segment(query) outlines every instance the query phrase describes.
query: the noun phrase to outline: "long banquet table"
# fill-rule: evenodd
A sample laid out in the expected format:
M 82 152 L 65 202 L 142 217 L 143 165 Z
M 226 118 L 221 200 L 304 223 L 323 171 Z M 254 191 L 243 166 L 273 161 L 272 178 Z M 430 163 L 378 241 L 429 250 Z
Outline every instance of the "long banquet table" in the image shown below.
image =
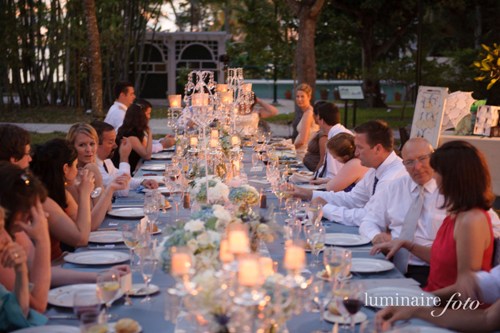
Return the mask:
M 142 297 L 132 297 L 133 305 L 125 307 L 123 298 L 114 302 L 110 312 L 121 318 L 132 318 L 139 322 L 144 333 L 165 332 L 191 332 L 189 328 L 183 327 L 165 319 L 164 309 L 169 306 L 166 296 L 166 289 L 174 285 L 174 279 L 168 274 L 157 268 L 151 283 L 160 286 L 160 292 L 153 295 L 151 303 L 140 303 Z M 399 271 L 393 269 L 385 272 L 366 274 L 355 274 L 353 279 L 363 279 L 373 287 L 381 286 L 392 287 L 400 286 L 409 287 L 406 283 L 402 284 L 404 278 Z M 265 169 L 257 172 L 250 170 L 251 162 L 250 148 L 243 148 L 245 153 L 243 162 L 250 184 L 267 194 L 267 202 L 269 207 L 278 205 L 278 199 L 269 191 L 270 185 L 264 183 L 265 177 Z M 292 317 L 287 323 L 288 331 L 293 332 L 310 332 L 320 328 L 320 316 L 318 312 L 304 312 L 299 315 Z M 65 319 L 60 315 L 71 314 L 72 309 L 50 306 L 45 314 L 49 317 L 49 325 L 65 325 L 78 326 L 79 322 L 74 319 Z M 272 259 L 279 263 L 279 270 L 283 272 L 281 265 L 284 254 L 283 238 L 278 238 L 272 243 L 266 244 Z M 142 205 L 144 198 L 144 194 L 130 191 L 129 197 L 117 198 L 114 207 L 136 205 Z M 351 227 L 325 221 L 326 233 L 345 233 L 358 234 L 358 227 Z M 137 223 L 137 220 L 114 218 L 108 215 L 100 228 L 118 228 L 123 224 Z M 107 247 L 90 244 L 85 248 L 81 248 L 76 251 L 109 250 L 128 252 L 124 244 Z M 159 218 L 160 224 L 164 226 L 173 223 L 175 219 L 175 209 L 173 208 L 161 213 Z M 65 263 L 62 267 L 85 271 L 97 271 L 105 269 L 110 266 L 84 266 Z M 370 257 L 369 252 L 370 246 L 350 247 L 354 258 L 363 258 Z M 283 226 L 286 215 L 285 209 L 279 209 L 276 216 L 279 223 Z M 189 218 L 190 211 L 179 207 L 179 218 L 184 219 Z M 133 271 L 133 283 L 143 283 L 140 272 Z M 364 307 L 361 311 L 365 313 L 369 319 L 374 317 L 374 309 Z M 151 160 L 145 163 L 150 164 L 166 163 L 166 161 Z M 425 326 L 429 325 L 421 321 L 414 320 L 410 323 Z M 156 174 L 160 176 L 162 172 L 145 171 L 149 174 Z M 307 257 L 308 262 L 312 262 L 312 255 L 308 252 Z M 145 172 L 140 170 L 135 177 L 141 177 Z M 265 214 L 269 208 L 260 210 Z M 311 268 L 314 275 L 318 272 Z M 331 330 L 334 324 L 328 324 Z M 376 258 L 384 258 L 381 254 Z M 159 240 L 160 242 L 162 236 L 158 235 Z

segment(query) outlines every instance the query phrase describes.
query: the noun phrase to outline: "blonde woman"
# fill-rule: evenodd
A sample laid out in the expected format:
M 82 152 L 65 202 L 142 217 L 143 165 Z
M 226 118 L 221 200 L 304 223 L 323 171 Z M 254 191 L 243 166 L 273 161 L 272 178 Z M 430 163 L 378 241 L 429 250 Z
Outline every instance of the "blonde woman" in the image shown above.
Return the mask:
M 312 88 L 308 84 L 302 83 L 296 89 L 296 94 L 295 101 L 302 113 L 301 119 L 297 125 L 296 129 L 298 133 L 297 137 L 295 138 L 294 145 L 296 150 L 297 158 L 302 161 L 306 152 L 309 141 L 314 137 L 315 133 L 319 130 L 319 126 L 315 123 L 313 109 L 311 102 Z

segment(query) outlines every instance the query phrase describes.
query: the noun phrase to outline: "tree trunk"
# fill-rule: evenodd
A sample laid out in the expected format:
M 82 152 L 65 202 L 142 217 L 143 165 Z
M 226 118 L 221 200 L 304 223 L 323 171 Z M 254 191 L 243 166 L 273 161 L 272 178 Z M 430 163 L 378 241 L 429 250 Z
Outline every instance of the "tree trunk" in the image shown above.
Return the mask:
M 90 90 L 92 109 L 94 117 L 103 120 L 102 87 L 102 69 L 99 32 L 97 24 L 95 0 L 84 0 L 84 8 L 86 20 L 87 32 L 89 43 L 90 73 Z
M 324 4 L 324 0 L 320 0 L 297 2 L 293 0 L 288 0 L 287 2 L 293 13 L 299 18 L 298 38 L 295 56 L 295 60 L 298 83 L 308 83 L 313 89 L 313 97 L 315 88 L 316 74 L 315 40 L 316 25 L 318 17 Z

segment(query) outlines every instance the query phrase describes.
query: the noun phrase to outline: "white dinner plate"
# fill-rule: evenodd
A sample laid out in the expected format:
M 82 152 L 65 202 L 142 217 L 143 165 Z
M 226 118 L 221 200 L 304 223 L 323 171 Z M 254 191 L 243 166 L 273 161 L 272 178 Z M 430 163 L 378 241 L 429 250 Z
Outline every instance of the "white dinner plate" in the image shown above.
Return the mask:
M 108 329 L 107 333 L 116 333 L 115 328 L 116 322 L 112 322 L 114 323 L 108 323 Z M 143 331 L 142 327 L 138 322 L 138 329 L 134 332 L 132 333 L 139 333 Z
M 304 189 L 315 190 L 326 189 L 326 184 L 317 184 L 319 185 L 311 184 L 303 184 L 299 185 L 295 185 L 295 187 Z
M 89 238 L 89 242 L 96 243 L 100 243 L 104 244 L 111 243 L 118 243 L 123 242 L 123 239 L 122 232 L 118 231 L 93 231 L 92 233 L 91 231 Z
M 162 176 L 141 176 L 143 177 L 139 177 L 145 180 L 154 180 L 159 184 L 164 184 L 164 177 Z
M 144 296 L 154 294 L 160 291 L 158 286 L 154 284 L 150 284 L 148 289 L 147 287 L 146 289 L 146 284 L 142 283 L 138 283 L 140 284 L 133 284 L 131 290 L 130 288 L 129 295 L 132 296 Z
M 325 244 L 329 245 L 342 246 L 355 246 L 362 245 L 370 243 L 369 239 L 363 236 L 354 234 L 338 233 L 327 233 L 325 236 Z
M 108 214 L 108 215 L 113 217 L 128 218 L 141 218 L 145 216 L 144 211 L 142 207 L 129 207 L 124 208 L 120 208 L 112 209 L 106 213 Z
M 129 254 L 124 252 L 110 251 L 107 250 L 103 251 L 95 250 L 87 251 L 67 254 L 64 258 L 65 261 L 69 263 L 85 265 L 104 265 L 121 263 L 129 260 Z
M 56 288 L 49 290 L 48 297 L 48 303 L 55 306 L 73 308 L 74 304 L 73 296 L 76 291 L 87 290 L 92 292 L 96 291 L 96 284 L 75 284 L 73 285 L 68 285 Z M 123 292 L 120 290 L 115 298 L 115 300 L 123 296 Z
M 146 164 L 141 167 L 142 170 L 151 171 L 164 171 L 165 169 L 165 165 L 163 164 Z
M 373 273 L 386 271 L 390 270 L 394 268 L 394 264 L 391 262 L 386 260 L 366 258 L 352 258 L 352 264 L 351 271 L 358 273 Z
M 347 321 L 344 321 L 344 317 L 332 314 L 330 311 L 325 311 L 324 314 L 324 319 L 329 322 L 332 323 L 346 324 L 350 324 L 350 317 L 347 317 Z M 354 324 L 358 324 L 367 320 L 367 315 L 362 312 L 358 312 L 354 317 Z
M 366 290 L 365 296 L 367 303 L 366 305 L 378 308 L 383 308 L 387 306 L 434 306 L 434 300 L 438 297 L 419 288 L 381 287 L 377 287 Z
M 174 155 L 174 153 L 170 152 L 162 152 L 158 153 L 152 154 L 151 158 L 157 160 L 171 160 Z
M 394 329 L 387 332 L 388 333 L 412 333 L 416 332 L 421 333 L 445 333 L 454 332 L 443 328 L 435 327 L 424 326 L 410 325 L 402 327 L 398 327 Z
M 13 333 L 80 333 L 80 328 L 75 326 L 63 325 L 43 325 L 45 326 L 30 327 L 14 331 L 11 332 Z

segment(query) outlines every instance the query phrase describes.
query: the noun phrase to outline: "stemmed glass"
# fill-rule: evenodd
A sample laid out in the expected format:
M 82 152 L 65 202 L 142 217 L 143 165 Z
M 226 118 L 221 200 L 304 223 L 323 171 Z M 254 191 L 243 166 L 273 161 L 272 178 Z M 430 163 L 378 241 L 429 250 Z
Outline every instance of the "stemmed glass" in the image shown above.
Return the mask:
M 291 221 L 293 221 L 296 216 L 297 210 L 301 202 L 302 201 L 298 198 L 292 197 L 288 197 L 285 201 L 285 209 L 289 218 L 288 220 Z
M 105 303 L 105 308 L 104 313 L 107 318 L 113 318 L 117 316 L 115 315 L 109 314 L 109 309 L 111 306 L 117 295 L 120 290 L 120 279 L 118 271 L 111 269 L 110 270 L 103 272 L 98 273 L 96 281 L 97 289 L 97 294 L 100 300 Z
M 311 203 L 307 208 L 307 212 L 308 218 L 311 223 L 315 225 L 320 225 L 321 223 L 321 219 L 323 215 L 323 211 L 322 210 L 323 206 L 319 203 Z
M 344 318 L 349 317 L 350 319 L 350 332 L 355 332 L 355 319 L 354 317 L 359 311 L 363 305 L 364 288 L 362 283 L 358 281 L 344 281 L 342 282 L 338 282 L 336 288 L 334 288 L 334 293 L 337 306 L 341 313 Z
M 314 258 L 313 265 L 319 267 L 321 264 L 319 257 L 320 252 L 324 249 L 325 245 L 325 228 L 322 226 L 314 226 L 314 225 L 307 229 L 307 234 L 306 236 Z
M 132 271 L 134 270 L 135 262 L 135 248 L 139 245 L 140 237 L 140 230 L 137 224 L 135 227 L 128 224 L 124 224 L 121 226 L 122 236 L 125 244 L 129 249 L 130 262 L 130 266 Z M 129 296 L 130 288 L 127 288 L 126 292 L 125 305 L 132 305 L 132 302 Z M 123 290 L 123 285 L 122 288 Z
M 148 220 L 148 224 L 152 231 L 153 230 L 153 226 L 156 222 L 158 220 L 160 207 L 159 198 L 162 194 L 158 195 L 159 191 L 155 190 L 151 190 L 145 194 L 144 203 L 144 213 Z
M 314 331 L 314 333 L 330 332 L 331 329 L 327 327 L 325 319 L 325 311 L 327 311 L 329 303 L 332 301 L 333 295 L 332 297 L 331 285 L 326 281 L 319 280 L 313 283 L 312 289 L 313 295 L 313 301 L 317 304 L 320 314 L 321 326 L 319 330 Z
M 345 272 L 345 267 L 347 264 L 347 259 L 351 257 L 351 251 L 339 248 L 333 247 L 329 247 L 324 250 L 323 256 L 323 260 L 329 281 L 333 281 L 338 280 L 347 276 L 343 276 Z
M 94 199 L 98 198 L 101 194 L 103 189 L 101 188 L 103 187 L 96 187 L 91 191 L 90 196 L 93 200 Z M 83 168 L 79 168 L 77 176 L 73 182 L 74 186 L 77 187 L 80 185 L 82 176 L 83 176 Z M 92 171 L 88 171 L 89 173 Z
M 140 303 L 146 303 L 151 301 L 150 292 L 150 288 L 149 288 L 152 278 L 157 266 L 158 262 L 157 258 L 155 257 L 152 249 L 149 248 L 143 252 L 141 258 L 141 273 L 145 282 L 146 286 L 145 288 L 147 295 Z

